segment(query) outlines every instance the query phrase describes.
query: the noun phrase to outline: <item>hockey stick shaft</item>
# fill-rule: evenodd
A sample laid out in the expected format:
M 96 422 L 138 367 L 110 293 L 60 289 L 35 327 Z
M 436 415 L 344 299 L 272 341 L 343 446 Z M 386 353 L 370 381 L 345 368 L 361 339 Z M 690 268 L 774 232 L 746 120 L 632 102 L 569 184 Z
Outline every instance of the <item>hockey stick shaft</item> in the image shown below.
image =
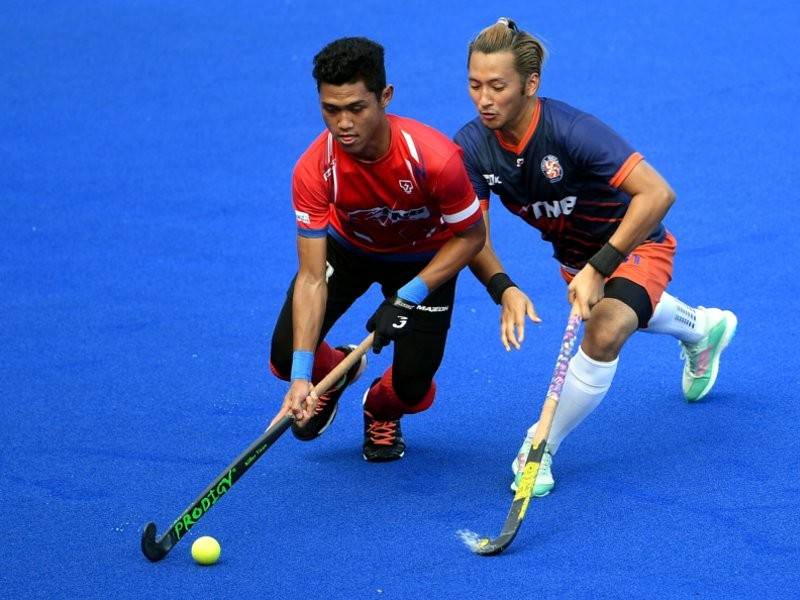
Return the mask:
M 290 427 L 293 417 L 287 414 L 269 428 L 253 442 L 222 471 L 215 479 L 180 515 L 161 538 L 156 541 L 156 526 L 154 522 L 149 522 L 144 529 L 141 542 L 142 553 L 152 562 L 160 561 L 171 549 L 197 522 L 207 512 L 282 435 Z M 347 372 L 371 348 L 373 335 L 370 334 L 312 389 L 314 394 L 321 395 L 341 379 Z
M 518 532 L 530 501 L 539 467 L 544 454 L 546 442 L 549 435 L 566 376 L 570 358 L 576 341 L 581 322 L 581 316 L 573 308 L 564 332 L 559 353 L 538 423 L 523 471 L 522 477 L 500 535 L 496 539 L 482 538 L 476 542 L 472 550 L 481 555 L 496 555 L 509 546 Z

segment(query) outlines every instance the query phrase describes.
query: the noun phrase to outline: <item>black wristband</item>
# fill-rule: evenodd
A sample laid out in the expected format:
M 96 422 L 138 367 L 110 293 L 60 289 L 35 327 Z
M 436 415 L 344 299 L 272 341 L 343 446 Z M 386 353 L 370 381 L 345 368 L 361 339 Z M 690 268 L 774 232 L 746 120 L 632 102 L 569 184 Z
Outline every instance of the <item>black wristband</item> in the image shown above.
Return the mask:
M 625 260 L 626 256 L 617 249 L 611 244 L 606 242 L 603 247 L 592 256 L 587 262 L 605 277 L 609 277 Z
M 510 287 L 517 287 L 506 273 L 500 272 L 492 276 L 486 286 L 488 292 L 496 304 L 501 304 L 501 299 L 504 291 Z

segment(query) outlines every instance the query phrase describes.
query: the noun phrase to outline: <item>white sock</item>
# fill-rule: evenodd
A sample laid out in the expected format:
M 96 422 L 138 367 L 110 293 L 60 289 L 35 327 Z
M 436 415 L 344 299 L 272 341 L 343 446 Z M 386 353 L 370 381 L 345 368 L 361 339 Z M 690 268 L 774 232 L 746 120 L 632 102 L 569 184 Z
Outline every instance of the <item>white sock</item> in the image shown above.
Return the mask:
M 684 342 L 695 343 L 705 337 L 706 331 L 705 312 L 701 309 L 697 309 L 686 304 L 664 291 L 650 319 L 644 332 L 651 333 L 668 334 Z
M 554 455 L 564 438 L 592 412 L 600 403 L 609 389 L 618 364 L 618 358 L 611 362 L 603 362 L 592 359 L 580 348 L 570 361 L 561 395 L 548 439 L 547 450 Z M 536 424 L 528 431 L 532 438 Z

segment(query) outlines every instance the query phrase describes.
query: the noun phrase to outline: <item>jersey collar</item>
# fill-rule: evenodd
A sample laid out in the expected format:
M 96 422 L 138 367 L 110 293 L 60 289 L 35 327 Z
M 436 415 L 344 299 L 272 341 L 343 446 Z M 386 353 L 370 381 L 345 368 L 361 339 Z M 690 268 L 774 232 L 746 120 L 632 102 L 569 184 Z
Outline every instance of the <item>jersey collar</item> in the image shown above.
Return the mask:
M 538 125 L 541 113 L 541 100 L 537 97 L 535 101 L 535 107 L 529 124 L 524 134 L 518 144 L 514 145 L 504 140 L 499 130 L 495 130 L 494 134 L 501 147 L 518 155 L 522 153 L 532 137 Z

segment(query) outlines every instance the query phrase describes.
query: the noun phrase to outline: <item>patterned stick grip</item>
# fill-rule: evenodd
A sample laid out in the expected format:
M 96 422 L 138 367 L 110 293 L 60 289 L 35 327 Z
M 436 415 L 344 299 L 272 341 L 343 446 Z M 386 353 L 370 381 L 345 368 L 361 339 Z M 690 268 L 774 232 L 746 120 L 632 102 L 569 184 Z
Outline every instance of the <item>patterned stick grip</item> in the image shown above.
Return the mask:
M 548 388 L 546 399 L 553 398 L 558 401 L 564 384 L 570 359 L 577 339 L 581 323 L 581 316 L 572 312 L 570 316 L 562 338 L 559 354 L 556 361 L 555 369 Z M 537 429 L 532 426 L 527 432 L 525 440 L 516 457 L 517 470 L 522 471 L 527 460 L 529 448 L 532 444 Z
M 566 377 L 569 361 L 573 351 L 581 321 L 581 317 L 576 314 L 571 314 L 562 339 L 561 347 L 547 394 L 547 397 L 554 396 L 559 397 Z

